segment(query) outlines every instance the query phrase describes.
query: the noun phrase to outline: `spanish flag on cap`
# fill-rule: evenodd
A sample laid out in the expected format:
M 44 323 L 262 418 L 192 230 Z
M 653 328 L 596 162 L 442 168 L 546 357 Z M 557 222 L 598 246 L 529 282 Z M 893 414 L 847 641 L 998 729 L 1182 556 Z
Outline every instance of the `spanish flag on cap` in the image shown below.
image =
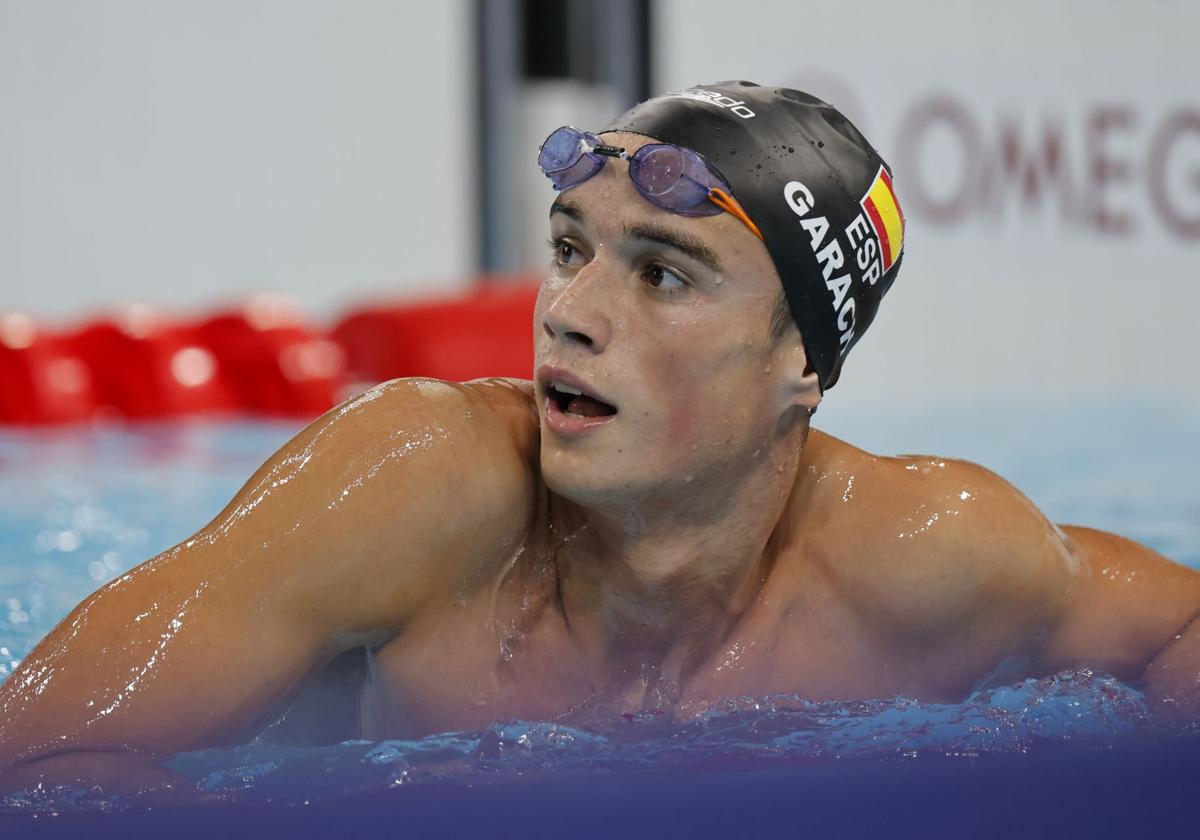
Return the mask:
M 885 273 L 892 267 L 902 250 L 904 229 L 904 217 L 893 189 L 891 179 L 886 169 L 881 165 L 870 188 L 862 199 L 861 204 L 875 231 L 880 242 L 883 272 Z

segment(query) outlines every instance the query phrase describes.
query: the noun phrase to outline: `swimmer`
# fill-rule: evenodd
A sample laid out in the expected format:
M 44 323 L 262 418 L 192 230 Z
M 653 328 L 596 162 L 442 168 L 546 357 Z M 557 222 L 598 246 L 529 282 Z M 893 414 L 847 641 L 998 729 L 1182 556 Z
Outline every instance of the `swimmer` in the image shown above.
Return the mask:
M 686 719 L 720 698 L 785 694 L 820 700 L 895 696 L 956 703 L 976 689 L 1084 666 L 1141 684 L 1156 715 L 1168 721 L 1200 718 L 1200 575 L 1111 532 L 1051 523 L 1015 488 L 982 466 L 938 456 L 877 456 L 811 427 L 812 417 L 900 271 L 906 227 L 889 168 L 853 125 L 834 108 L 802 92 L 730 82 L 668 94 L 637 106 L 597 133 L 564 127 L 548 135 L 538 161 L 558 192 L 549 210 L 550 258 L 534 315 L 535 379 L 455 383 L 409 378 L 382 384 L 320 417 L 271 458 L 207 527 L 91 594 L 37 645 L 0 689 L 0 764 L 5 791 L 42 781 L 142 790 L 181 784 L 160 762 L 179 751 L 243 743 L 330 743 L 348 739 L 409 738 L 516 718 L 577 723 L 652 709 Z

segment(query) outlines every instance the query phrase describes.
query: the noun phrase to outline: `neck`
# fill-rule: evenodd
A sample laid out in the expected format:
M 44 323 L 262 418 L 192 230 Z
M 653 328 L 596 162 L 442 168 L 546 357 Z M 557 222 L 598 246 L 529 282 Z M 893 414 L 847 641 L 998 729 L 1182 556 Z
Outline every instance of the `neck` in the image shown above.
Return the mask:
M 711 488 L 698 488 L 684 499 L 673 493 L 675 502 L 641 498 L 609 507 L 584 506 L 555 496 L 555 530 L 566 540 L 557 557 L 563 612 L 584 658 L 611 682 L 653 679 L 678 685 L 695 666 L 712 656 L 753 606 L 769 578 L 796 492 L 802 437 L 788 436 L 763 457 L 754 459 L 732 479 L 726 470 Z

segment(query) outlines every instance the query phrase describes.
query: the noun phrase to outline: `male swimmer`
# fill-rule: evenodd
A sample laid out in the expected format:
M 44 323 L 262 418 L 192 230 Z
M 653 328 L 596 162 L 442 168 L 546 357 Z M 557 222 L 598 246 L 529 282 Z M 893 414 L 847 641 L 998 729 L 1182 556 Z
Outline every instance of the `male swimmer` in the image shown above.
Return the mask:
M 566 127 L 549 135 L 538 161 L 559 192 L 550 210 L 552 257 L 534 314 L 536 379 L 451 383 L 407 378 L 383 384 L 324 415 L 272 457 L 209 526 L 90 595 L 28 655 L 0 690 L 0 763 L 9 789 L 39 780 L 145 788 L 176 783 L 158 762 L 177 751 L 260 740 L 317 742 L 416 736 L 514 718 L 583 722 L 651 708 L 686 718 L 721 697 L 790 694 L 813 699 L 903 696 L 953 703 L 977 688 L 1084 665 L 1143 685 L 1155 713 L 1167 720 L 1200 716 L 1200 575 L 1113 533 L 1052 523 L 1006 481 L 976 464 L 926 456 L 878 457 L 810 427 L 810 418 L 869 325 L 900 267 L 905 225 L 887 166 L 854 126 L 834 108 L 802 92 L 730 82 L 668 94 L 631 109 L 598 135 Z

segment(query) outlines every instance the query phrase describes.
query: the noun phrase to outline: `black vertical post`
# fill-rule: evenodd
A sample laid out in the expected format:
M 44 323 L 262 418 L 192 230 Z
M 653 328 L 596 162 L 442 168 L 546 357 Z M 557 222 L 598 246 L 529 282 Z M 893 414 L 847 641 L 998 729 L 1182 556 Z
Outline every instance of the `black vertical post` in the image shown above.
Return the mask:
M 650 12 L 648 0 L 609 0 L 603 3 L 593 3 L 593 31 L 598 47 L 595 51 L 597 65 L 594 77 L 607 84 L 617 92 L 621 107 L 626 108 L 650 96 L 650 71 L 649 40 Z
M 523 34 L 520 0 L 475 0 L 476 39 L 476 142 L 473 149 L 477 163 L 479 267 L 484 274 L 512 269 L 517 261 L 518 238 L 514 230 L 517 220 L 509 210 L 513 203 L 514 187 L 511 175 L 518 133 L 515 122 L 519 112 L 522 71 Z
M 528 79 L 571 79 L 609 86 L 616 94 L 622 108 L 648 97 L 651 91 L 651 0 L 475 0 L 476 114 L 478 209 L 478 266 L 483 273 L 508 271 L 519 267 L 519 220 L 511 209 L 520 204 L 513 167 L 526 164 L 528 150 L 514 148 L 521 133 L 518 125 L 523 83 Z

